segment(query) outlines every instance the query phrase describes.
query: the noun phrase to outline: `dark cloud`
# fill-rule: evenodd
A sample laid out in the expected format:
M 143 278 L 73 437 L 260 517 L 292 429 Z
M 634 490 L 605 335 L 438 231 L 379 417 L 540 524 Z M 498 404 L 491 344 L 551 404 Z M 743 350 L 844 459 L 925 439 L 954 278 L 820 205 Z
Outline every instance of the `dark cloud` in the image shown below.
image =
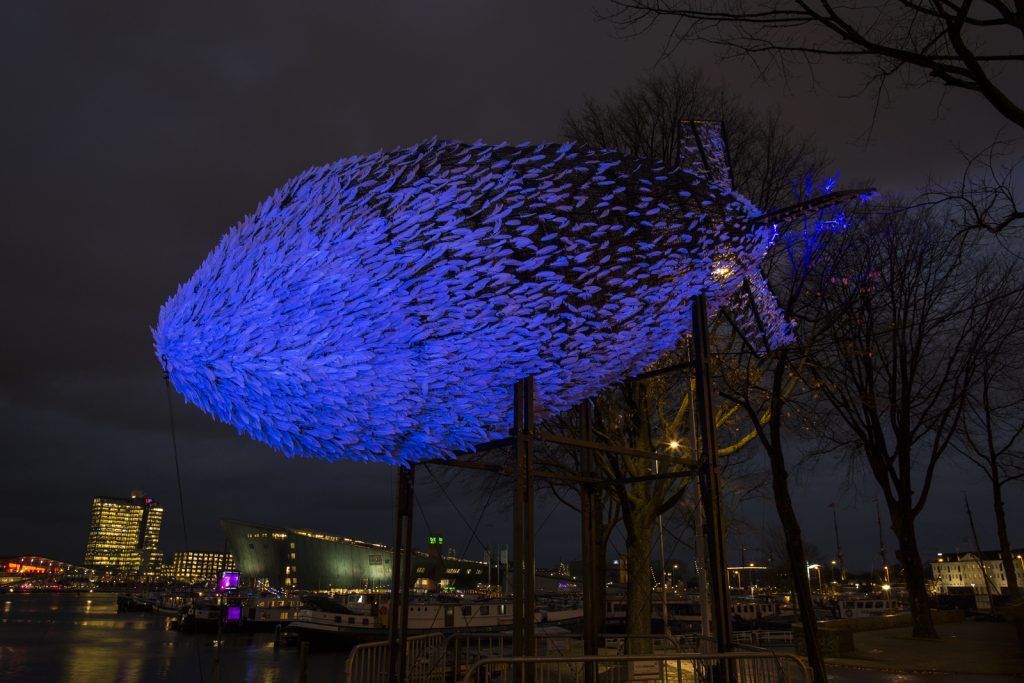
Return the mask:
M 656 33 L 633 41 L 612 37 L 608 25 L 596 22 L 590 2 L 288 3 L 259 0 L 242 3 L 8 2 L 0 12 L 0 157 L 0 321 L 0 552 L 38 552 L 74 561 L 82 558 L 90 497 L 143 488 L 167 505 L 166 546 L 182 545 L 162 380 L 149 332 L 162 301 L 194 270 L 222 233 L 280 183 L 305 167 L 347 155 L 407 144 L 432 136 L 497 141 L 543 140 L 556 137 L 562 115 L 587 95 L 600 97 L 655 67 L 661 44 Z M 383 541 L 389 536 L 391 472 L 385 467 L 285 459 L 181 404 L 175 396 L 187 512 L 194 545 L 219 544 L 218 517 L 323 528 Z M 673 59 L 699 65 L 757 106 L 779 106 L 792 123 L 830 148 L 839 168 L 850 178 L 875 177 L 881 186 L 904 190 L 956 169 L 950 140 L 979 147 L 1002 124 L 971 94 L 952 95 L 941 109 L 934 89 L 904 94 L 880 114 L 871 146 L 855 144 L 871 118 L 873 101 L 841 98 L 857 87 L 850 70 L 836 69 L 812 93 L 800 82 L 788 89 L 760 83 L 740 64 L 716 62 L 710 51 L 686 47 Z M 437 488 L 424 487 L 423 511 L 432 529 L 468 544 L 469 530 Z M 545 526 L 539 554 L 544 562 L 575 554 L 576 528 L 571 513 L 554 512 Z M 459 507 L 489 541 L 508 537 L 500 499 L 482 516 L 480 496 L 462 496 Z M 800 494 L 812 538 L 828 538 L 815 513 L 838 484 L 826 476 L 810 475 Z M 941 545 L 942 531 L 963 523 L 938 501 L 925 512 L 925 546 Z M 960 475 L 951 471 L 934 497 L 953 495 Z M 850 534 L 866 559 L 874 541 Z M 872 511 L 855 523 L 873 526 Z

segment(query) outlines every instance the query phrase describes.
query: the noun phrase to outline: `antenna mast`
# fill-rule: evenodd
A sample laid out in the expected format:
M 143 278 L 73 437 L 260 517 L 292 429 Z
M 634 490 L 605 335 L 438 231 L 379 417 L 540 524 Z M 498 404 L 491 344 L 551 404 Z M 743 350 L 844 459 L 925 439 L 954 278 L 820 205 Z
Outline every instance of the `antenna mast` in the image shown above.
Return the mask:
M 875 502 L 876 506 L 876 513 L 879 535 L 879 541 L 880 555 L 882 563 L 882 571 L 884 582 L 888 584 L 890 581 L 890 573 L 887 558 L 887 552 L 885 544 L 879 506 L 876 498 Z
M 837 511 L 837 505 L 833 502 L 830 506 L 832 509 L 837 561 L 839 566 L 839 575 L 840 581 L 845 582 L 846 580 L 846 568 L 838 530 Z

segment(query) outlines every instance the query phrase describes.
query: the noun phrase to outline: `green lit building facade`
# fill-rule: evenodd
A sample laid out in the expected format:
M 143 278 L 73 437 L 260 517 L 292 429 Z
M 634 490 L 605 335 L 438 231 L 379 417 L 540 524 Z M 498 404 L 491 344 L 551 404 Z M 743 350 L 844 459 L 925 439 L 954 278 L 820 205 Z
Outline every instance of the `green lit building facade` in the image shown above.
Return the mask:
M 391 584 L 392 552 L 387 546 L 304 529 L 274 527 L 223 519 L 221 523 L 228 546 L 243 578 L 278 588 L 306 590 L 363 589 L 385 588 Z M 465 589 L 474 588 L 488 580 L 486 563 L 442 556 L 439 544 L 430 553 L 416 552 L 411 560 L 417 586 L 430 589 L 450 587 Z

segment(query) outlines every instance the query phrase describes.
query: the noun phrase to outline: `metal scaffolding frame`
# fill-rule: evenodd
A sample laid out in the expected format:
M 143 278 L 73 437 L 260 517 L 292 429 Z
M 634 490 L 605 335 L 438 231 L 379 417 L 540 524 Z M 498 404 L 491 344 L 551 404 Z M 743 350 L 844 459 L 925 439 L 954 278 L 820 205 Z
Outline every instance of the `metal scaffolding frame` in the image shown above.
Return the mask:
M 598 604 L 598 585 L 605 577 L 594 575 L 599 558 L 593 557 L 600 509 L 596 501 L 597 487 L 616 483 L 597 477 L 593 453 L 638 457 L 685 467 L 680 471 L 623 479 L 619 484 L 680 476 L 685 472 L 697 473 L 701 495 L 704 539 L 707 549 L 712 632 L 719 652 L 728 652 L 733 648 L 725 552 L 720 479 L 710 372 L 706 296 L 700 293 L 691 303 L 694 360 L 639 374 L 627 382 L 641 381 L 678 371 L 692 370 L 696 380 L 697 430 L 701 447 L 696 462 L 671 455 L 595 442 L 591 401 L 584 401 L 578 408 L 580 438 L 540 432 L 534 422 L 534 378 L 521 378 L 513 388 L 513 417 L 510 437 L 480 444 L 473 452 L 513 446 L 516 454 L 513 467 L 467 460 L 462 453 L 455 458 L 433 460 L 429 463 L 495 472 L 514 476 L 513 533 L 513 654 L 518 657 L 536 656 L 536 640 L 534 636 L 535 560 L 534 485 L 536 477 L 552 478 L 580 485 L 583 557 L 583 645 L 586 656 L 597 653 L 598 618 L 605 606 Z M 408 595 L 413 583 L 410 571 L 414 466 L 400 467 L 396 493 L 395 540 L 392 563 L 391 612 L 389 623 L 390 661 L 387 683 L 401 683 L 405 678 L 408 634 Z M 534 451 L 536 442 L 557 444 L 583 455 L 579 474 L 538 469 Z M 596 670 L 588 663 L 585 681 L 596 681 Z M 523 678 L 528 683 L 532 677 L 532 667 L 524 667 Z M 726 680 L 727 672 L 715 672 L 718 680 Z

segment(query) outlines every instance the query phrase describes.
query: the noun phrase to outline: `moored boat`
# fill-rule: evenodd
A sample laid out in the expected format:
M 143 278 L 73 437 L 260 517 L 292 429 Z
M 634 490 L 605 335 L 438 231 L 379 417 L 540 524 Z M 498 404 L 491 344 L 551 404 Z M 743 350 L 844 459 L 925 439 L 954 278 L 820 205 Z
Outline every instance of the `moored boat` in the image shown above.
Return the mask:
M 330 597 L 315 595 L 307 596 L 305 606 L 299 610 L 299 617 L 285 628 L 286 634 L 308 639 L 329 640 L 343 645 L 387 639 L 391 615 L 387 598 L 377 597 L 365 603 L 363 609 L 353 609 L 352 605 Z M 451 598 L 443 596 L 431 597 L 415 597 L 408 606 L 408 629 L 411 634 L 434 632 L 446 633 L 503 631 L 512 627 L 512 604 L 508 598 Z M 556 625 L 569 625 L 582 619 L 582 608 L 568 605 L 539 605 L 534 615 L 535 622 Z

